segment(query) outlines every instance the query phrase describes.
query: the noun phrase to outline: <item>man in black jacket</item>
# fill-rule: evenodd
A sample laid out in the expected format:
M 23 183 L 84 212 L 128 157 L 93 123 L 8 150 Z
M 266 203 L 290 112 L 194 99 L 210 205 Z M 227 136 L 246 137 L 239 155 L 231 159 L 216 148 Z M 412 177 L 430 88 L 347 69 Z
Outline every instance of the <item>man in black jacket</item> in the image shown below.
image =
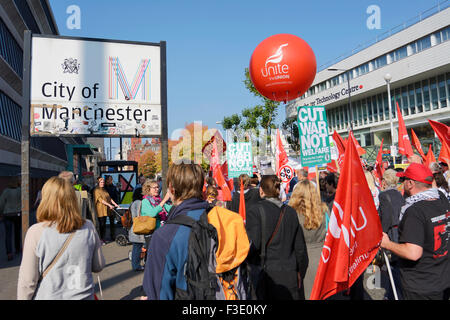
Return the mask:
M 305 239 L 295 210 L 287 205 L 283 206 L 282 202 L 279 200 L 280 182 L 277 176 L 271 175 L 262 177 L 260 188 L 260 195 L 263 199 L 256 205 L 250 208 L 246 216 L 246 229 L 251 245 L 248 260 L 252 270 L 258 270 L 263 269 L 262 273 L 251 273 L 253 285 L 256 289 L 257 299 L 278 300 L 305 300 L 303 281 L 309 263 Z
M 261 200 L 259 192 L 259 188 L 252 188 L 250 184 L 251 182 L 250 177 L 245 174 L 241 174 L 238 181 L 243 180 L 245 205 L 246 212 L 255 205 Z M 235 186 L 235 191 L 233 195 L 232 200 L 226 204 L 226 208 L 239 214 L 240 196 L 240 181 Z

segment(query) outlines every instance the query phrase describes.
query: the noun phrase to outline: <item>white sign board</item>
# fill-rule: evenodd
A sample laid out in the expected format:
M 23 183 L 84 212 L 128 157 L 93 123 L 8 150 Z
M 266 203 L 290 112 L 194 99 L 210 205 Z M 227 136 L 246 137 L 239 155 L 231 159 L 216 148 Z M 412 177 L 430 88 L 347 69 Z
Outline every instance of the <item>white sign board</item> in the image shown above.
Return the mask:
M 88 39 L 78 39 L 42 37 L 32 37 L 31 88 L 31 121 L 30 134 L 36 136 L 54 135 L 127 136 L 157 136 L 162 134 L 161 109 L 161 63 L 160 46 L 153 44 L 129 43 Z

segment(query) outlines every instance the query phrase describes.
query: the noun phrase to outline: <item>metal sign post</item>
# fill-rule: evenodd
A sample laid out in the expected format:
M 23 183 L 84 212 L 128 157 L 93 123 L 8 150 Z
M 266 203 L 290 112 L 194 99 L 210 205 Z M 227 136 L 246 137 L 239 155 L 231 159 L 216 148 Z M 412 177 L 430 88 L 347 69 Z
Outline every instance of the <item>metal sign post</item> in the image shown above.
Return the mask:
M 22 107 L 22 126 L 21 131 L 22 135 L 21 144 L 21 205 L 22 209 L 21 213 L 22 225 L 22 249 L 24 245 L 25 236 L 29 226 L 30 198 L 30 92 L 31 70 L 31 31 L 25 29 L 24 34 L 23 70 L 23 81 L 22 92 L 23 96 Z

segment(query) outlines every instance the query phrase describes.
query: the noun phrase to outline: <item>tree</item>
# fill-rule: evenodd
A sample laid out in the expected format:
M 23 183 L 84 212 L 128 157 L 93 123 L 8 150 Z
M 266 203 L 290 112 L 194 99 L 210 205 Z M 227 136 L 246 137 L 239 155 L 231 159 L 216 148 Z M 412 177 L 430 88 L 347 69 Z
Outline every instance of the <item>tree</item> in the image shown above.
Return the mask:
M 281 124 L 282 128 L 290 133 L 290 134 L 286 135 L 287 142 L 289 143 L 292 149 L 296 152 L 300 151 L 299 134 L 298 126 L 295 118 L 290 118 L 292 119 L 287 119 Z
M 241 118 L 238 114 L 234 114 L 229 117 L 224 117 L 222 123 L 223 128 L 226 130 L 231 129 L 236 130 L 238 129 L 242 119 Z
M 156 153 L 151 150 L 149 150 L 143 154 L 139 159 L 138 163 L 139 173 L 147 177 L 154 176 L 158 173 L 162 171 L 161 158 L 160 153 Z

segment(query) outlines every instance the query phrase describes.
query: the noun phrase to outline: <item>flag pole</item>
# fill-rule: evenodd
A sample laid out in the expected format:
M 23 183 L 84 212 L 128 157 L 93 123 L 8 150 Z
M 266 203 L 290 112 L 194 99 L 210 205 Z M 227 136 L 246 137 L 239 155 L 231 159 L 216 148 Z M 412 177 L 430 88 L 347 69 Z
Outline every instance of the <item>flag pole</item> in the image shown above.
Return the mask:
M 390 280 L 394 295 L 395 300 L 398 300 L 398 298 L 395 284 L 393 278 L 391 269 L 390 265 L 389 260 L 384 250 L 382 249 L 384 257 L 386 263 L 389 276 Z
M 315 168 L 316 172 L 316 186 L 318 193 L 320 202 L 321 200 L 322 202 L 321 197 L 320 187 L 319 180 L 319 176 L 318 167 L 316 164 Z

